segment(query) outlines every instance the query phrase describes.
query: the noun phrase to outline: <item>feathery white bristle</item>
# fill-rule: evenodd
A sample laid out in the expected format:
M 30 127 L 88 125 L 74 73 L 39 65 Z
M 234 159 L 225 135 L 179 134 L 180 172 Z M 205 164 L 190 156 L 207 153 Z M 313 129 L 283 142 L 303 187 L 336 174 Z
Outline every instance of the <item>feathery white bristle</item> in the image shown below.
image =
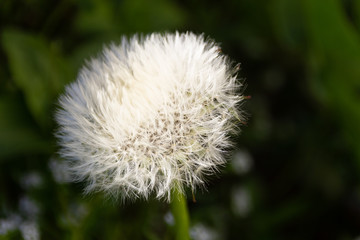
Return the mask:
M 60 155 L 70 160 L 72 173 L 76 181 L 87 180 L 86 192 L 104 191 L 111 195 L 127 198 L 146 197 L 155 192 L 157 198 L 170 198 L 170 191 L 175 187 L 182 191 L 185 186 L 193 188 L 204 183 L 205 175 L 213 173 L 219 166 L 226 163 L 222 152 L 230 146 L 229 133 L 233 128 L 233 119 L 241 117 L 237 108 L 242 98 L 238 93 L 240 85 L 236 82 L 235 69 L 230 66 L 227 58 L 218 51 L 219 47 L 213 42 L 191 33 L 153 34 L 140 38 L 136 36 L 127 41 L 124 37 L 119 45 L 113 45 L 104 49 L 101 57 L 90 61 L 80 72 L 76 81 L 68 86 L 64 95 L 59 98 L 60 107 L 56 115 L 56 119 L 60 127 L 57 133 L 62 150 Z

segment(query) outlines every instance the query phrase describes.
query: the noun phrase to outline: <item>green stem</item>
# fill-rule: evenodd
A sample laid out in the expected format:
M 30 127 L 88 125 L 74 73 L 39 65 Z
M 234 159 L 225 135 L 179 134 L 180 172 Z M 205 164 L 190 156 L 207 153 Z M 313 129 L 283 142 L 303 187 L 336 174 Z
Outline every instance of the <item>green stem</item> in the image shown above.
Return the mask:
M 175 239 L 178 240 L 188 240 L 190 239 L 189 234 L 189 215 L 186 201 L 185 196 L 181 193 L 175 188 L 175 189 L 172 193 L 170 206 L 175 222 L 175 227 L 176 235 Z

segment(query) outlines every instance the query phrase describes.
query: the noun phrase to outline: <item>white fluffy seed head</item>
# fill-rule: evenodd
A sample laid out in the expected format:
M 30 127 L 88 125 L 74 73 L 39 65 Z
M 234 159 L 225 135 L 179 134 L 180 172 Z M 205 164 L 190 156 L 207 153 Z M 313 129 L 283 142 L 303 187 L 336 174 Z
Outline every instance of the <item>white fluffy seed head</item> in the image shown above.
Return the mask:
M 203 186 L 206 175 L 214 173 L 218 167 L 225 163 L 224 152 L 230 145 L 229 134 L 234 127 L 234 118 L 242 118 L 238 107 L 243 98 L 239 93 L 241 85 L 237 83 L 236 74 L 237 69 L 231 66 L 226 56 L 222 55 L 217 44 L 192 33 L 176 34 L 153 34 L 142 37 L 133 36 L 129 41 L 124 37 L 119 45 L 111 45 L 103 50 L 101 57 L 91 60 L 80 72 L 76 81 L 66 87 L 65 94 L 59 98 L 60 108 L 55 116 L 60 128 L 56 134 L 62 147 L 60 154 L 69 161 L 74 181 L 87 181 L 85 192 L 103 191 L 113 196 L 128 199 L 147 197 L 154 192 L 157 198 L 170 199 L 170 193 L 175 188 L 183 192 L 185 185 L 195 191 L 196 186 Z

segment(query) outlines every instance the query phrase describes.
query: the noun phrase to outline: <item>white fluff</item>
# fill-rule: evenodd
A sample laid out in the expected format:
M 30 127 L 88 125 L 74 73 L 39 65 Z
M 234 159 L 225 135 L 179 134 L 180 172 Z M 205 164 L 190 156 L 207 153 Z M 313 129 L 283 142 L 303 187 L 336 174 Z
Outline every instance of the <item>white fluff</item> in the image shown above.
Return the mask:
M 230 146 L 229 131 L 234 128 L 233 122 L 234 117 L 242 119 L 237 108 L 243 96 L 237 95 L 240 85 L 236 80 L 236 69 L 231 67 L 228 59 L 220 53 L 218 44 L 191 33 L 159 34 L 155 33 L 144 37 L 135 36 L 129 40 L 124 37 L 119 45 L 112 45 L 104 49 L 101 57 L 91 60 L 80 72 L 75 82 L 67 86 L 65 94 L 60 97 L 59 102 L 61 107 L 56 114 L 56 119 L 59 125 L 57 136 L 62 147 L 61 155 L 70 161 L 70 169 L 76 181 L 87 181 L 85 192 L 103 191 L 116 197 L 127 198 L 147 197 L 154 192 L 158 198 L 170 199 L 170 193 L 174 187 L 181 191 L 187 186 L 194 190 L 197 185 L 204 185 L 204 175 L 212 174 L 221 165 L 225 163 L 223 153 Z

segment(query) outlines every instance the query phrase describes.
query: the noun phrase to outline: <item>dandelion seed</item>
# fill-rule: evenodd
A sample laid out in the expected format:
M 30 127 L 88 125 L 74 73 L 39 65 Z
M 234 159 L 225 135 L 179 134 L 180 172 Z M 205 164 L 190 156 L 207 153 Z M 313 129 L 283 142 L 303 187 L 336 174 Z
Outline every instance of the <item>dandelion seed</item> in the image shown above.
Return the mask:
M 19 203 L 19 208 L 20 212 L 28 218 L 31 219 L 36 219 L 39 214 L 40 210 L 40 209 L 37 203 L 32 199 L 27 196 L 23 196 L 25 197 L 20 198 Z
M 39 227 L 37 223 L 32 221 L 24 221 L 19 227 L 20 230 L 22 234 L 24 240 L 39 240 L 40 238 Z
M 242 175 L 248 173 L 251 169 L 253 165 L 253 160 L 249 152 L 239 149 L 234 153 L 234 155 L 232 158 L 231 164 L 234 170 L 237 174 Z
M 9 232 L 13 231 L 17 229 L 22 220 L 20 216 L 16 214 L 10 214 L 10 216 L 4 219 L 0 219 L 0 236 L 6 235 Z
M 231 200 L 232 198 L 232 208 L 234 213 L 239 216 L 244 217 L 248 216 L 249 212 L 250 213 L 252 205 L 251 196 L 248 190 L 248 189 L 245 188 L 241 186 L 236 186 L 232 191 Z
M 235 68 L 231 65 L 227 57 L 220 52 L 217 44 L 200 36 L 190 33 L 176 34 L 153 34 L 142 37 L 135 36 L 129 40 L 124 37 L 119 45 L 111 45 L 103 50 L 101 57 L 91 60 L 80 72 L 76 81 L 68 86 L 59 100 L 60 108 L 55 116 L 59 126 L 57 136 L 62 147 L 61 156 L 69 160 L 73 181 L 87 181 L 85 192 L 103 191 L 116 197 L 127 198 L 147 197 L 154 192 L 157 198 L 165 198 L 169 200 L 171 191 L 175 188 L 181 192 L 188 186 L 193 190 L 198 186 L 204 186 L 206 175 L 213 174 L 225 162 L 224 153 L 230 145 L 229 134 L 234 128 L 234 119 L 242 119 L 241 113 L 238 109 L 240 103 L 244 98 L 237 93 L 241 86 L 237 81 Z
M 174 226 L 175 224 L 175 220 L 173 215 L 170 211 L 168 212 L 164 215 L 164 219 L 167 224 L 171 226 Z
M 57 183 L 62 184 L 71 182 L 71 175 L 69 171 L 68 170 L 68 164 L 65 162 L 61 162 L 60 159 L 58 159 L 51 157 L 49 161 L 48 166 L 50 169 L 52 173 L 54 179 Z
M 25 189 L 29 189 L 41 187 L 41 186 L 43 183 L 43 179 L 41 175 L 37 172 L 31 172 L 27 173 L 20 178 L 20 185 Z
M 197 223 L 197 224 L 193 226 L 190 230 L 190 236 L 195 240 L 212 240 L 221 239 L 218 232 L 217 232 L 213 229 L 201 223 Z

